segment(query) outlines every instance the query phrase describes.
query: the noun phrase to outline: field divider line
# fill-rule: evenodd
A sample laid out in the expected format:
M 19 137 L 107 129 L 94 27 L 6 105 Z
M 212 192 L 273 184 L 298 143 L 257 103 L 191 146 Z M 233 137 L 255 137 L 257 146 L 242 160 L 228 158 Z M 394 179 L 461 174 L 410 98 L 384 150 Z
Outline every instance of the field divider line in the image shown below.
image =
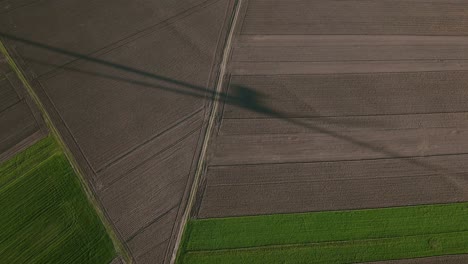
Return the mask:
M 213 164 L 208 167 L 228 167 L 249 166 L 253 166 L 276 165 L 299 164 L 301 164 L 329 163 L 348 162 L 359 162 L 370 161 L 393 160 L 404 160 L 421 159 L 442 157 L 461 156 L 468 155 L 468 152 L 462 152 L 458 153 L 434 154 L 414 156 L 406 156 L 384 157 L 372 158 L 350 159 L 326 160 L 295 161 L 275 162 L 242 163 L 220 164 Z
M 420 59 L 417 58 L 413 59 L 388 59 L 384 60 L 380 59 L 360 59 L 338 60 L 299 60 L 301 61 L 295 60 L 239 60 L 233 59 L 233 62 L 240 63 L 292 63 L 301 62 L 308 63 L 306 62 L 315 63 L 336 63 L 357 62 L 379 62 L 383 61 L 388 62 L 417 62 L 421 61 L 426 62 L 430 62 L 453 61 L 467 61 L 468 58 L 462 59 L 457 58 L 453 59 L 447 58 L 449 59 L 436 59 L 432 58 L 424 59 L 426 58 Z
M 459 205 L 468 207 L 468 202 L 464 201 L 458 202 L 444 202 L 425 204 L 416 204 L 393 206 L 388 206 L 375 208 L 366 208 L 344 209 L 331 209 L 316 211 L 294 212 L 279 212 L 259 214 L 242 215 L 234 216 L 226 216 L 214 217 L 198 218 L 192 221 L 195 222 L 207 222 L 211 221 L 232 220 L 246 218 L 250 219 L 277 216 L 285 216 L 289 215 L 298 216 L 302 216 L 310 214 L 329 213 L 351 213 L 356 212 L 360 213 L 378 210 L 383 210 L 404 209 L 408 210 L 413 209 L 417 209 L 423 207 L 433 207 L 454 206 Z
M 392 179 L 404 178 L 431 177 L 440 176 L 440 174 L 432 173 L 415 175 L 399 176 L 392 176 L 370 177 L 358 177 L 348 178 L 336 179 L 308 180 L 284 181 L 259 182 L 245 183 L 230 183 L 210 184 L 206 185 L 212 187 L 237 186 L 251 186 L 274 185 L 295 184 L 304 183 L 327 182 L 351 181 L 364 180 Z M 464 175 L 467 173 L 465 172 L 461 172 L 458 174 Z
M 0 38 L 0 51 L 5 57 L 8 63 L 22 83 L 26 91 L 38 108 L 42 114 L 45 123 L 50 132 L 57 142 L 60 148 L 64 154 L 78 178 L 81 186 L 85 193 L 88 200 L 94 208 L 97 214 L 108 234 L 112 242 L 117 253 L 124 259 L 127 264 L 133 263 L 131 256 L 121 241 L 120 241 L 114 228 L 107 218 L 94 194 L 93 190 L 89 186 L 84 174 L 70 150 L 65 143 L 57 128 L 55 126 L 50 116 L 39 97 L 30 84 L 23 71 L 16 63 L 11 56 Z
M 220 95 L 222 91 L 224 80 L 226 74 L 227 64 L 232 47 L 232 42 L 234 31 L 239 16 L 241 4 L 243 0 L 238 0 L 236 4 L 234 14 L 231 21 L 227 38 L 226 43 L 224 47 L 222 60 L 220 66 L 220 70 L 216 85 L 216 87 L 213 98 L 213 104 L 210 112 L 208 124 L 204 138 L 202 147 L 190 192 L 188 201 L 180 223 L 180 227 L 177 234 L 173 252 L 169 263 L 174 264 L 178 254 L 182 237 L 186 227 L 195 198 L 197 193 L 199 181 L 204 167 L 208 145 L 215 122 L 220 99 Z
M 186 253 L 189 254 L 202 254 L 219 252 L 242 251 L 246 251 L 266 249 L 285 248 L 302 247 L 306 247 L 316 245 L 333 245 L 350 243 L 355 242 L 370 242 L 382 240 L 382 241 L 391 240 L 395 240 L 401 238 L 415 238 L 435 235 L 454 234 L 458 233 L 463 234 L 468 234 L 468 230 L 458 230 L 460 231 L 443 232 L 429 233 L 413 235 L 401 236 L 386 237 L 378 238 L 356 239 L 346 240 L 326 241 L 320 242 L 298 243 L 286 244 L 280 244 L 259 246 L 255 246 L 239 248 L 226 248 L 222 249 L 202 250 L 187 250 Z

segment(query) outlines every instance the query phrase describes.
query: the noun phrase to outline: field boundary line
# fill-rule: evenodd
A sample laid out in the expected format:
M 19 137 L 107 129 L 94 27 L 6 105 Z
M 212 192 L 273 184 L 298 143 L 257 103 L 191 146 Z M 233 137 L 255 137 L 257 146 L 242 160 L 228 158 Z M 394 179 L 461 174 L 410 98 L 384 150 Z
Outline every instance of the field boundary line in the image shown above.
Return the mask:
M 439 176 L 439 174 L 434 173 L 432 174 L 426 174 L 406 176 L 391 176 L 373 177 L 351 178 L 334 179 L 312 180 L 308 180 L 286 181 L 278 181 L 264 182 L 242 183 L 229 183 L 211 184 L 206 185 L 212 187 L 239 186 L 246 186 L 273 185 L 293 184 L 306 183 L 325 182 L 346 181 L 368 180 L 385 179 L 392 179 L 405 178 L 430 177 Z M 466 172 L 460 172 L 463 176 Z
M 404 209 L 413 209 L 416 207 L 439 207 L 446 206 L 465 205 L 468 207 L 468 201 L 460 201 L 458 202 L 444 202 L 425 204 L 416 204 L 393 206 L 389 206 L 374 208 L 376 207 L 366 208 L 344 209 L 333 209 L 316 211 L 294 212 L 280 212 L 260 214 L 256 214 L 233 216 L 219 216 L 202 218 L 198 218 L 192 221 L 197 222 L 207 222 L 213 220 L 217 221 L 220 220 L 226 220 L 238 218 L 246 218 L 269 217 L 275 216 L 296 215 L 302 215 L 324 213 L 347 213 L 359 211 L 359 212 L 368 211 L 381 210 Z
M 299 164 L 327 163 L 346 162 L 360 162 L 369 161 L 392 160 L 396 160 L 400 159 L 402 160 L 421 159 L 442 157 L 461 156 L 468 155 L 468 152 L 462 152 L 458 153 L 436 154 L 414 156 L 408 156 L 386 157 L 373 158 L 353 159 L 349 159 L 327 160 L 295 161 L 277 162 L 269 162 L 247 163 L 241 163 L 219 164 L 213 164 L 208 167 L 230 167 L 249 166 L 253 166 L 276 165 Z
M 459 111 L 450 111 L 444 112 L 440 111 L 430 112 L 399 113 L 371 114 L 364 114 L 346 115 L 342 115 L 312 116 L 292 116 L 288 119 L 328 119 L 337 118 L 370 117 L 395 116 L 409 116 L 413 115 L 418 116 L 428 115 L 457 114 L 464 114 L 468 113 L 468 110 L 463 110 Z M 250 117 L 226 117 L 222 119 L 229 120 L 276 120 L 276 118 L 267 116 L 254 116 Z
M 252 77 L 276 77 L 280 76 L 284 77 L 291 76 L 304 76 L 327 75 L 375 75 L 406 74 L 429 73 L 451 72 L 455 72 L 457 73 L 461 72 L 463 73 L 468 72 L 468 69 L 458 69 L 456 70 L 438 70 L 416 71 L 406 71 L 402 72 L 396 71 L 387 72 L 389 71 L 375 72 L 352 72 L 330 73 L 288 73 L 266 74 L 267 73 L 249 74 L 233 73 L 230 75 L 237 77 L 241 77 L 245 76 Z
M 25 76 L 24 71 L 16 63 L 11 56 L 0 38 L 0 51 L 6 58 L 7 62 L 23 84 L 27 93 L 38 108 L 44 118 L 44 122 L 53 137 L 57 142 L 60 150 L 62 150 L 64 154 L 78 178 L 81 186 L 84 191 L 88 201 L 93 207 L 111 240 L 113 244 L 117 254 L 124 258 L 125 262 L 129 264 L 133 263 L 132 259 L 123 244 L 118 238 L 116 232 L 103 212 L 98 201 L 94 195 L 94 193 L 88 184 L 81 169 L 72 154 L 70 150 L 66 145 L 62 137 L 53 122 L 49 114 L 43 104 Z
M 215 122 L 220 99 L 220 94 L 222 90 L 224 77 L 226 76 L 227 64 L 230 55 L 235 26 L 240 12 L 240 8 L 243 0 L 238 0 L 235 6 L 234 14 L 230 23 L 229 31 L 226 42 L 226 45 L 224 46 L 222 60 L 220 66 L 220 70 L 213 99 L 213 104 L 210 112 L 208 124 L 204 138 L 200 155 L 198 159 L 197 167 L 195 173 L 194 178 L 186 207 L 181 220 L 180 227 L 177 234 L 173 252 L 170 260 L 170 264 L 174 264 L 178 255 L 180 243 L 188 221 L 193 204 L 194 203 L 198 188 L 198 184 L 204 167 L 208 145 Z

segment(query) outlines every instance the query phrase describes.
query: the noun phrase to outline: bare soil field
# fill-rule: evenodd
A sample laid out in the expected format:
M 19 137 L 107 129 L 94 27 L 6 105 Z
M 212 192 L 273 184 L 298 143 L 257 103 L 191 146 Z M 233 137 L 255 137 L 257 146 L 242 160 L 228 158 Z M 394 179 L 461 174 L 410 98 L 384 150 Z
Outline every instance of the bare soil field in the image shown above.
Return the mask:
M 329 133 L 318 131 L 306 134 L 256 135 L 237 135 L 220 137 L 216 142 L 216 147 L 213 151 L 212 165 L 229 165 L 295 162 L 308 162 L 369 159 L 443 155 L 465 154 L 468 144 L 463 140 L 467 135 L 468 131 L 439 128 L 435 129 L 385 130 L 376 132 L 362 131 L 343 132 L 338 135 L 333 131 Z M 394 142 L 401 142 L 399 145 Z
M 330 180 L 320 181 L 264 183 L 260 184 L 207 186 L 199 217 L 219 217 L 263 214 L 334 210 L 341 210 L 353 208 L 373 208 L 397 206 L 407 204 L 424 204 L 456 202 L 467 199 L 466 194 L 459 190 L 448 180 L 440 175 L 384 178 Z
M 18 152 L 33 144 L 38 140 L 45 136 L 46 132 L 42 119 L 39 114 L 37 109 L 26 94 L 24 88 L 14 72 L 12 71 L 5 58 L 0 53 L 0 162 L 4 161 L 8 159 Z
M 209 146 L 207 162 L 195 211 L 199 218 L 386 207 L 468 201 L 468 171 L 464 163 L 468 149 L 466 144 L 468 71 L 466 57 L 466 10 L 468 5 L 462 1 L 280 1 L 250 0 L 244 3 L 241 23 L 237 24 L 237 31 L 229 64 L 229 79 L 224 88 L 228 98 L 218 113 L 219 119 Z M 239 95 L 245 101 L 238 103 L 228 99 Z
M 370 115 L 333 116 L 327 117 L 306 117 L 272 118 L 240 118 L 224 119 L 220 126 L 219 134 L 224 135 L 278 134 L 293 134 L 306 133 L 310 131 L 310 127 L 314 126 L 318 129 L 324 129 L 343 132 L 350 131 L 372 131 L 392 130 L 442 128 L 458 128 L 464 129 L 468 127 L 468 123 L 464 122 L 468 119 L 468 113 L 462 112 L 454 112 L 450 113 L 435 113 L 413 114 Z M 298 126 L 290 120 L 303 123 L 303 126 Z M 309 114 L 306 112 L 300 113 L 298 108 L 298 114 Z M 294 116 L 293 112 L 290 116 Z
M 19 64 L 23 68 L 58 129 L 87 177 L 104 211 L 136 263 L 168 263 L 171 255 L 190 187 L 199 151 L 199 140 L 204 132 L 204 121 L 209 112 L 211 102 L 204 97 L 214 86 L 217 75 L 217 69 L 234 3 L 228 0 L 186 1 L 101 2 L 68 0 L 64 1 L 47 0 L 11 4 L 6 2 L 1 2 L 0 31 L 10 34 L 3 39 Z
M 293 212 L 331 210 L 357 208 L 371 208 L 396 206 L 404 204 L 426 204 L 444 202 L 455 202 L 467 199 L 467 193 L 456 186 L 460 183 L 467 184 L 464 176 L 468 170 L 464 163 L 467 155 L 456 155 L 452 156 L 438 156 L 425 158 L 385 159 L 304 163 L 289 163 L 227 166 L 213 166 L 208 169 L 206 189 L 199 217 L 215 217 Z M 448 178 L 438 175 L 433 171 L 433 167 L 440 168 L 448 168 L 453 167 L 456 172 L 450 172 L 452 176 Z M 427 167 L 421 166 L 427 163 Z
M 346 1 L 333 1 L 281 0 L 272 2 L 268 0 L 249 0 L 248 7 L 242 27 L 242 34 L 257 35 L 266 34 L 270 35 L 281 34 L 350 35 L 360 34 L 367 35 L 466 35 L 468 30 L 465 10 L 468 10 L 468 4 L 463 1 L 454 0 L 442 1 L 437 0 L 423 1 L 419 0 L 413 1 L 400 0 L 396 1 L 388 0 L 375 2 L 358 0 Z
M 280 61 L 284 62 L 307 61 L 343 61 L 366 60 L 430 60 L 442 59 L 447 60 L 452 59 L 459 60 L 467 58 L 467 50 L 468 38 L 464 36 L 392 36 L 370 35 L 251 35 L 240 35 L 232 52 L 232 62 L 245 62 Z
M 175 1 L 166 0 L 160 1 L 156 4 L 152 1 L 129 2 L 124 0 L 112 1 L 112 6 L 105 2 L 98 2 L 90 0 L 80 1 L 72 1 L 49 0 L 45 1 L 29 1 L 15 7 L 8 1 L 0 2 L 0 30 L 21 37 L 64 49 L 86 54 L 90 54 L 109 49 L 115 48 L 115 43 L 128 41 L 141 35 L 156 31 L 160 27 L 181 19 L 205 2 L 201 0 Z M 32 46 L 20 43 L 15 43 L 18 53 L 25 57 L 60 65 L 77 59 L 76 58 L 45 50 Z M 34 64 L 32 61 L 28 63 L 36 75 L 41 75 L 55 68 L 40 64 Z
M 465 103 L 468 92 L 465 86 L 468 80 L 465 72 L 455 71 L 441 72 L 416 72 L 394 73 L 360 74 L 275 75 L 261 76 L 233 76 L 231 80 L 230 91 L 234 85 L 247 87 L 259 94 L 257 99 L 259 104 L 282 113 L 284 117 L 304 117 L 369 116 L 379 116 L 400 114 L 445 113 L 468 111 L 468 107 Z M 224 119 L 237 119 L 270 116 L 237 106 L 226 105 L 224 112 Z

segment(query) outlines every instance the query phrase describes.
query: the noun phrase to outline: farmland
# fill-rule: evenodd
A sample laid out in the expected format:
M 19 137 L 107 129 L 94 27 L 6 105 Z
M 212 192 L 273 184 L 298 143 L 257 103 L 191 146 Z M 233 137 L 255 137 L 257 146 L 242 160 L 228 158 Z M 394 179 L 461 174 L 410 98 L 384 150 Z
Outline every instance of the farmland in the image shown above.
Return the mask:
M 251 0 L 243 2 L 228 66 L 228 78 L 222 90 L 231 98 L 247 91 L 246 104 L 234 104 L 227 99 L 217 113 L 218 120 L 207 151 L 206 168 L 201 177 L 198 198 L 193 211 L 195 218 L 227 217 L 266 214 L 345 210 L 459 202 L 468 201 L 468 168 L 465 164 L 468 109 L 466 46 L 468 40 L 459 11 L 468 9 L 468 4 L 458 1 L 433 1 L 429 3 L 422 1 L 323 1 L 280 1 Z
M 468 225 L 466 224 L 468 216 L 468 203 L 433 205 L 378 209 L 343 211 L 331 211 L 311 213 L 270 215 L 243 217 L 192 220 L 187 227 L 184 241 L 177 263 L 236 263 L 248 261 L 250 263 L 339 263 L 364 262 L 378 260 L 425 257 L 449 254 L 468 253 Z
M 466 255 L 451 257 L 441 256 L 467 253 L 466 204 L 468 200 L 468 103 L 468 2 L 456 0 L 309 1 L 305 0 L 228 0 L 140 1 L 44 0 L 40 1 L 0 1 L 0 38 L 43 105 L 57 131 L 72 154 L 103 211 L 134 263 L 171 263 L 187 218 L 188 224 L 182 247 L 181 263 L 296 262 L 356 262 L 420 257 L 422 262 L 466 260 Z M 41 120 L 18 91 L 18 80 L 8 73 L 0 79 L 0 126 L 0 152 L 7 151 L 0 160 L 42 138 Z M 46 152 L 47 160 L 60 164 L 61 154 Z M 17 182 L 12 174 L 5 175 L 4 183 Z M 453 215 L 453 222 L 443 220 Z
M 466 204 L 460 202 L 468 202 L 467 134 L 468 109 L 466 43 L 466 20 L 461 14 L 468 10 L 468 4 L 461 1 L 285 1 L 248 0 L 242 2 L 240 20 L 237 24 L 223 92 L 228 96 L 216 114 L 218 121 L 213 129 L 196 199 L 181 250 L 179 263 L 352 263 L 417 258 L 413 263 L 466 263 L 467 229 L 459 223 L 466 221 Z M 242 104 L 229 98 L 241 98 Z M 440 256 L 462 254 L 456 257 Z
M 24 73 L 77 162 L 104 213 L 135 263 L 169 263 L 186 203 L 199 153 L 200 141 L 205 131 L 205 121 L 210 109 L 211 101 L 204 98 L 213 89 L 217 76 L 217 69 L 234 3 L 230 0 L 146 1 L 134 2 L 121 0 L 104 2 L 73 0 L 45 0 L 20 4 L 0 2 L 0 31 L 23 41 L 0 35 L 8 50 Z M 186 96 L 194 90 L 198 93 L 194 96 Z
M 52 137 L 47 137 L 0 165 L 0 199 L 2 203 L 2 210 L 0 214 L 0 224 L 3 228 L 0 232 L 0 254 L 4 263 L 109 263 L 114 257 L 116 253 L 113 244 L 93 207 L 89 202 L 76 175 L 55 141 Z

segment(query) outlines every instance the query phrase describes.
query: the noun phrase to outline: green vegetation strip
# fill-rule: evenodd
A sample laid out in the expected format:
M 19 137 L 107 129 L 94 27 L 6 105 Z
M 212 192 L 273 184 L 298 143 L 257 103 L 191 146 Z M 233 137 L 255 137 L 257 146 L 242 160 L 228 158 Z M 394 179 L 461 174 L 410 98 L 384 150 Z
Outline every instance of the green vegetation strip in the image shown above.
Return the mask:
M 458 233 L 448 233 L 432 235 L 425 235 L 413 237 L 400 237 L 388 239 L 370 240 L 371 241 L 361 240 L 345 242 L 323 243 L 282 247 L 259 248 L 255 249 L 243 250 L 209 251 L 207 252 L 189 252 L 184 256 L 183 263 L 200 264 L 210 264 L 221 263 L 225 264 L 236 263 L 349 263 L 420 257 L 448 254 L 468 253 L 468 232 L 460 232 Z
M 200 263 L 346 263 L 432 256 L 450 254 L 468 253 L 468 203 L 456 203 L 458 204 L 433 205 L 361 210 L 317 212 L 313 213 L 271 215 L 193 220 L 188 224 L 177 263 L 195 264 Z
M 5 163 L 0 165 L 0 199 L 1 203 L 0 218 L 0 255 L 4 263 L 97 263 L 101 264 L 110 262 L 116 254 L 114 246 L 97 214 L 87 198 L 78 179 L 66 158 L 53 138 L 49 137 L 42 140 Z

